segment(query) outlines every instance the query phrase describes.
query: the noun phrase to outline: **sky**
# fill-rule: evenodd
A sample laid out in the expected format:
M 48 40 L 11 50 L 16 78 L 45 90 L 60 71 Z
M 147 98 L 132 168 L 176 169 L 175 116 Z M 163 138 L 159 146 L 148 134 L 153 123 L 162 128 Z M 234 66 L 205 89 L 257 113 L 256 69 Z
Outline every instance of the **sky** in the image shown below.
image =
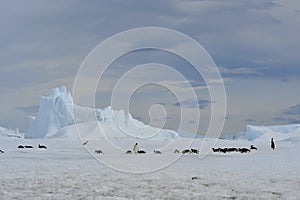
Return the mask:
M 225 118 L 224 134 L 245 131 L 247 124 L 258 125 L 267 125 L 300 123 L 300 95 L 299 91 L 300 79 L 300 2 L 296 0 L 254 0 L 250 1 L 236 0 L 167 0 L 163 1 L 117 0 L 84 1 L 74 0 L 53 1 L 35 0 L 22 1 L 10 0 L 0 0 L 0 97 L 1 101 L 0 112 L 0 126 L 15 128 L 26 131 L 29 123 L 28 116 L 33 115 L 38 111 L 39 97 L 54 87 L 64 85 L 71 91 L 78 70 L 81 64 L 94 47 L 112 35 L 134 28 L 145 27 L 163 27 L 181 32 L 192 38 L 204 47 L 215 63 L 221 73 L 225 86 L 227 101 L 227 112 Z M 218 99 L 211 100 L 203 78 L 195 74 L 190 63 L 179 57 L 168 52 L 150 49 L 132 52 L 122 56 L 111 65 L 105 76 L 99 83 L 96 94 L 96 107 L 103 108 L 110 105 L 111 92 L 117 82 L 124 73 L 134 66 L 155 62 L 170 66 L 184 75 L 195 90 L 198 99 L 197 104 L 189 99 L 179 102 L 171 91 L 158 85 L 141 86 L 130 98 L 130 112 L 134 117 L 148 124 L 154 125 L 164 118 L 165 128 L 176 129 L 180 120 L 180 107 L 191 113 L 197 109 L 201 115 L 199 133 L 204 133 L 210 118 L 211 106 L 219 103 Z M 176 91 L 185 91 L 186 83 L 175 81 L 171 78 L 165 78 L 166 74 L 149 71 L 148 75 L 158 77 L 176 86 Z M 160 110 L 163 106 L 163 112 L 151 118 L 149 114 L 152 108 Z M 142 81 L 146 74 L 136 77 L 135 81 Z M 192 126 L 196 121 L 192 119 L 186 122 Z M 122 109 L 121 102 L 115 109 Z

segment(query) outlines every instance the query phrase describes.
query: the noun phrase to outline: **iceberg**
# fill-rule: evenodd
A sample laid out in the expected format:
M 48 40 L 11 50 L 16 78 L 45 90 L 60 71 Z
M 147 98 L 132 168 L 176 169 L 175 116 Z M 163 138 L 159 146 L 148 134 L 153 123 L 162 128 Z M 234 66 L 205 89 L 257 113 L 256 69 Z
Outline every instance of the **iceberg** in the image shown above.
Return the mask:
M 266 142 L 273 138 L 277 141 L 283 141 L 283 140 L 287 141 L 292 138 L 296 138 L 300 136 L 300 124 L 288 124 L 290 125 L 286 125 L 266 126 L 257 126 L 247 125 L 247 128 L 246 139 L 251 141 L 253 140 Z
M 97 122 L 95 126 L 100 126 L 103 133 L 99 134 L 104 137 L 119 138 L 128 138 L 132 137 L 137 138 L 166 139 L 171 139 L 176 137 L 179 135 L 174 131 L 151 127 L 133 118 L 130 113 L 123 110 L 114 110 L 109 106 L 103 109 L 97 109 L 86 107 L 82 107 L 74 104 L 72 96 L 64 86 L 52 89 L 47 95 L 40 97 L 39 111 L 35 117 L 30 117 L 30 123 L 29 128 L 25 133 L 24 138 L 35 138 L 54 137 L 62 134 L 57 134 L 59 130 L 67 126 L 91 122 Z
M 35 138 L 56 137 L 63 134 L 60 130 L 65 127 L 76 124 L 80 124 L 82 130 L 94 130 L 94 134 L 101 138 L 107 137 L 120 139 L 123 138 L 142 138 L 163 140 L 178 137 L 178 133 L 174 131 L 159 128 L 151 127 L 133 118 L 129 112 L 122 110 L 113 110 L 111 106 L 109 106 L 103 109 L 84 107 L 74 104 L 71 93 L 67 91 L 66 87 L 63 86 L 51 89 L 47 95 L 41 96 L 39 107 L 39 111 L 35 117 L 30 117 L 30 122 L 29 129 L 24 133 L 24 138 Z M 270 138 L 274 138 L 276 141 L 281 140 L 289 141 L 293 138 L 298 140 L 300 135 L 300 124 L 292 124 L 290 125 L 264 126 L 257 126 L 247 125 L 247 131 L 232 135 L 227 135 L 226 138 L 235 139 L 245 139 L 251 141 L 261 141 L 265 142 L 270 141 Z M 0 131 L 2 135 L 14 134 L 13 132 L 2 129 Z M 17 135 L 20 133 L 14 133 Z
M 60 128 L 73 124 L 74 117 L 73 108 L 73 100 L 71 95 L 63 85 L 62 87 L 56 88 L 50 90 L 47 96 L 43 96 L 40 98 L 39 111 L 36 117 L 30 117 L 30 122 L 29 129 L 25 133 L 24 138 L 37 138 L 50 137 L 56 133 Z

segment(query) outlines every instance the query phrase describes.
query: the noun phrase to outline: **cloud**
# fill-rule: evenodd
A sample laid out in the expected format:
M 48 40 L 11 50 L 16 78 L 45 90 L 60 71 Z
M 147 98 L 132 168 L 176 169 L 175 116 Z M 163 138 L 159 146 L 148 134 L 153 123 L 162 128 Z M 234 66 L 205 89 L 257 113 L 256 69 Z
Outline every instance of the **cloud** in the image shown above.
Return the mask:
M 22 111 L 23 111 L 28 114 L 37 113 L 39 110 L 39 106 L 37 105 L 34 105 L 30 106 L 20 106 L 15 109 Z
M 283 111 L 283 114 L 287 115 L 291 115 L 298 116 L 300 117 L 300 104 L 295 104 L 297 105 L 294 105 L 290 107 Z
M 190 120 L 186 123 L 191 124 L 195 124 L 197 122 L 194 120 Z
M 250 123 L 258 122 L 257 121 L 257 120 L 249 118 L 245 120 L 245 122 Z
M 224 120 L 225 119 L 226 120 L 230 120 L 232 118 L 229 116 L 225 116 Z
M 290 66 L 300 62 L 297 53 L 300 47 L 298 37 L 300 30 L 297 25 L 297 19 L 298 13 L 288 11 L 297 9 L 297 7 L 283 1 L 259 0 L 244 2 L 236 0 L 221 1 L 217 0 L 205 1 L 168 1 L 154 3 L 130 0 L 125 3 L 117 0 L 113 2 L 109 1 L 92 1 L 88 3 L 79 1 L 66 1 L 58 6 L 29 0 L 26 4 L 18 3 L 2 2 L 0 18 L 7 19 L 0 22 L 3 29 L 2 35 L 7 46 L 0 47 L 0 51 L 6 59 L 2 62 L 10 62 L 10 68 L 17 62 L 31 61 L 37 59 L 42 60 L 50 58 L 54 61 L 60 58 L 65 59 L 77 57 L 79 63 L 93 47 L 108 36 L 130 28 L 146 26 L 161 26 L 181 31 L 194 38 L 202 44 L 212 56 L 218 65 L 230 66 L 230 69 L 238 68 L 234 73 L 245 73 L 243 66 L 253 66 L 253 71 L 265 66 L 279 69 L 283 67 L 297 70 L 296 66 Z M 291 70 L 285 70 L 285 73 L 293 74 Z M 267 73 L 264 75 L 274 75 L 274 73 Z M 22 31 L 22 37 L 18 34 Z M 280 75 L 278 70 L 275 74 Z M 23 28 L 26 23 L 26 29 Z M 10 23 L 6 21 L 8 18 Z M 227 38 L 222 40 L 219 38 Z
M 283 117 L 276 117 L 274 118 L 273 118 L 275 122 L 285 124 L 300 124 L 300 118 Z
M 213 104 L 213 102 L 208 100 L 202 99 L 201 99 L 197 101 L 196 101 L 192 99 L 187 99 L 189 100 L 180 101 L 182 102 L 177 102 L 174 104 L 173 105 L 178 107 L 191 108 L 207 109 L 212 102 Z
M 255 99 L 269 98 L 258 92 L 261 88 L 255 84 L 242 88 L 244 77 L 249 77 L 249 83 L 256 77 L 277 81 L 286 80 L 286 90 L 291 90 L 292 77 L 299 81 L 300 67 L 300 40 L 299 13 L 300 7 L 297 1 L 271 0 L 255 0 L 251 1 L 229 0 L 224 1 L 216 0 L 189 0 L 185 1 L 177 0 L 168 0 L 159 2 L 131 0 L 127 1 L 118 0 L 112 1 L 108 0 L 87 2 L 76 0 L 72 1 L 68 0 L 56 4 L 33 0 L 29 0 L 23 3 L 13 0 L 0 2 L 0 24 L 1 28 L 0 37 L 0 81 L 1 99 L 6 98 L 1 109 L 1 116 L 7 116 L 12 110 L 22 112 L 32 112 L 34 108 L 19 107 L 23 105 L 30 105 L 38 103 L 34 99 L 52 87 L 60 85 L 66 85 L 70 88 L 76 73 L 81 63 L 87 55 L 97 44 L 113 34 L 133 28 L 148 26 L 159 26 L 180 31 L 196 40 L 204 47 L 218 66 L 223 76 L 232 83 L 233 87 L 228 89 L 229 93 L 233 91 L 236 95 L 229 96 L 229 99 L 239 99 L 241 91 L 249 90 Z M 176 91 L 184 92 L 189 84 L 196 90 L 202 92 L 207 89 L 204 83 L 187 62 L 172 55 L 160 52 L 153 54 L 147 49 L 138 54 L 133 53 L 127 60 L 121 60 L 117 63 L 119 67 L 111 70 L 110 75 L 115 77 L 129 68 L 125 67 L 156 61 L 173 67 L 186 77 L 187 82 L 176 85 Z M 182 106 L 196 108 L 198 102 L 200 109 L 207 109 L 212 102 L 204 100 L 197 102 L 181 102 Z M 101 101 L 106 103 L 114 81 L 104 80 L 102 84 L 107 96 L 100 96 Z M 290 121 L 298 116 L 296 107 L 284 111 L 283 117 Z M 251 99 L 243 99 L 249 109 L 256 108 L 258 102 Z M 15 97 L 16 89 L 18 93 L 22 98 Z M 208 80 L 216 83 L 221 80 Z M 11 116 L 11 124 L 15 122 Z M 163 77 L 157 72 L 156 76 Z M 27 123 L 27 118 L 22 119 Z M 151 98 L 148 94 L 145 98 Z
M 218 67 L 222 75 L 229 76 L 237 75 L 242 76 L 262 76 L 264 74 L 263 71 L 264 70 L 266 70 L 266 68 L 261 68 L 257 69 L 256 67 L 237 67 L 232 69 L 222 66 L 220 66 Z
M 293 124 L 296 123 L 300 123 L 300 103 L 291 106 L 281 111 L 281 115 L 274 118 L 273 119 L 274 121 L 280 123 L 289 123 Z

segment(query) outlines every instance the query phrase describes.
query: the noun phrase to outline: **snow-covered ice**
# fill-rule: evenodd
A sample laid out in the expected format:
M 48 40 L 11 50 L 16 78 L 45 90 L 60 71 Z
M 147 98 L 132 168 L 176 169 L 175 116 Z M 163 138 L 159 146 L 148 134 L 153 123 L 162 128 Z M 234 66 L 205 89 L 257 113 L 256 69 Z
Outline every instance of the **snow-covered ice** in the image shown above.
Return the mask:
M 61 137 L 37 139 L 26 139 L 1 136 L 0 148 L 6 152 L 0 155 L 0 199 L 295 199 L 299 198 L 300 184 L 300 160 L 296 153 L 300 151 L 300 142 L 276 141 L 276 151 L 271 150 L 268 142 L 258 140 L 253 142 L 242 140 L 237 141 L 219 140 L 216 147 L 248 147 L 252 144 L 258 147 L 258 151 L 253 151 L 247 154 L 233 153 L 224 154 L 218 153 L 210 153 L 206 158 L 201 159 L 196 155 L 180 155 L 180 158 L 166 168 L 149 173 L 140 174 L 122 173 L 105 165 L 107 161 L 129 168 L 135 168 L 152 160 L 158 163 L 176 156 L 173 148 L 167 148 L 163 150 L 161 155 L 152 154 L 152 150 L 160 147 L 160 142 L 153 140 L 153 142 L 138 140 L 140 147 L 149 152 L 145 155 L 127 155 L 111 146 L 106 146 L 105 142 L 98 141 L 98 148 L 104 151 L 103 155 L 94 154 L 100 161 L 96 160 L 85 148 L 77 136 L 67 136 L 62 133 Z M 131 149 L 134 144 L 124 139 L 115 139 L 122 149 Z M 180 151 L 185 139 L 178 139 L 174 142 Z M 203 139 L 195 139 L 192 148 L 199 148 Z M 26 145 L 33 145 L 34 149 L 17 149 L 19 144 Z M 38 144 L 46 145 L 48 149 L 37 149 Z M 63 132 L 72 132 L 73 127 L 66 127 Z

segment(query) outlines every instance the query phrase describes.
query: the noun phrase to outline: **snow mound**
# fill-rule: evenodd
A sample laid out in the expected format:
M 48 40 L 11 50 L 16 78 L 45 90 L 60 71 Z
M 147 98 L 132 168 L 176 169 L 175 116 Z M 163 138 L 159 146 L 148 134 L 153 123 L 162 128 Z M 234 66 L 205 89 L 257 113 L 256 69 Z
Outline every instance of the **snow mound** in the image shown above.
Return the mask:
M 274 138 L 274 140 L 279 141 L 288 141 L 290 142 L 295 140 L 295 142 L 297 141 L 300 135 L 300 124 L 289 124 L 291 125 L 287 125 L 267 126 L 256 126 L 248 125 L 247 128 L 247 132 L 246 136 L 248 140 L 252 141 L 253 140 L 267 142 L 265 141 L 270 141 L 271 138 Z
M 0 128 L 0 134 L 4 136 L 7 136 L 9 134 L 14 133 L 14 131 L 1 127 Z
M 36 117 L 31 117 L 30 125 L 28 130 L 25 134 L 25 138 L 38 138 L 62 136 L 62 132 L 61 129 L 67 126 L 75 124 L 86 124 L 81 126 L 86 126 L 87 129 L 91 129 L 91 122 L 97 122 L 92 124 L 95 134 L 101 137 L 122 138 L 142 138 L 165 139 L 171 139 L 177 137 L 178 134 L 174 131 L 151 127 L 133 118 L 130 113 L 123 110 L 113 110 L 110 106 L 103 109 L 96 109 L 78 106 L 73 103 L 73 99 L 71 95 L 64 86 L 52 89 L 47 96 L 41 96 L 40 103 L 39 112 Z M 95 128 L 96 126 L 101 128 L 99 129 Z
M 13 137 L 21 138 L 22 137 L 21 134 L 20 134 L 18 129 L 14 130 L 7 129 L 2 127 L 0 127 L 0 136 Z

